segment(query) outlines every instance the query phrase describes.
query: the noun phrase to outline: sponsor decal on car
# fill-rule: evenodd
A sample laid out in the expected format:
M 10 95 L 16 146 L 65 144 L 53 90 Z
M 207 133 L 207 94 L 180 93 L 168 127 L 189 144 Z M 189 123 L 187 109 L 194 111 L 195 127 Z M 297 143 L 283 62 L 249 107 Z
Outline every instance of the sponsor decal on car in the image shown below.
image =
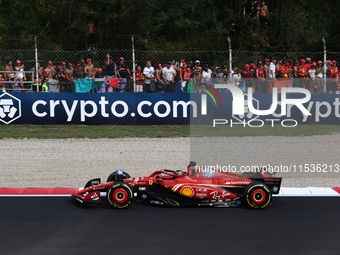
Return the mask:
M 222 194 L 217 191 L 214 191 L 209 194 L 213 196 L 211 197 L 215 200 L 221 200 L 226 197 L 230 195 L 230 193 L 228 192 L 223 191 L 223 193 Z
M 150 200 L 150 203 L 155 204 L 163 205 L 165 203 L 163 202 L 162 202 L 154 200 Z
M 207 197 L 207 194 L 205 193 L 196 193 L 195 196 L 202 199 L 202 198 Z
M 184 195 L 182 196 L 192 197 L 193 193 L 194 195 L 194 191 L 191 187 L 185 186 L 187 187 L 183 187 L 180 192 L 180 194 Z
M 245 181 L 228 181 L 224 184 L 229 185 L 247 185 L 251 182 Z

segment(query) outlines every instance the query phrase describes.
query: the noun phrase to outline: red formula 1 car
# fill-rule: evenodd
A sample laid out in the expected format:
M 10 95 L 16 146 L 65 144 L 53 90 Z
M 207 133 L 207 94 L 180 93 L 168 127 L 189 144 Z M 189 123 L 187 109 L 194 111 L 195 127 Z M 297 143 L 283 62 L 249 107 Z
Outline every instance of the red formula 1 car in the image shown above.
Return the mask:
M 126 208 L 130 205 L 132 201 L 162 206 L 170 206 L 174 207 L 183 206 L 203 206 L 226 207 L 235 207 L 244 204 L 256 209 L 265 208 L 271 202 L 272 194 L 279 194 L 282 177 L 273 177 L 266 169 L 262 169 L 257 172 L 248 172 L 240 174 L 227 172 L 220 172 L 214 171 L 210 168 L 196 166 L 194 162 L 191 162 L 187 169 L 187 173 L 181 170 L 157 170 L 148 177 L 140 177 L 132 178 L 126 173 L 121 170 L 114 171 L 108 178 L 106 183 L 101 184 L 99 179 L 93 179 L 88 182 L 85 187 L 71 196 L 83 204 L 87 204 L 99 203 L 101 199 L 101 192 L 106 192 L 106 196 L 109 204 L 115 208 Z

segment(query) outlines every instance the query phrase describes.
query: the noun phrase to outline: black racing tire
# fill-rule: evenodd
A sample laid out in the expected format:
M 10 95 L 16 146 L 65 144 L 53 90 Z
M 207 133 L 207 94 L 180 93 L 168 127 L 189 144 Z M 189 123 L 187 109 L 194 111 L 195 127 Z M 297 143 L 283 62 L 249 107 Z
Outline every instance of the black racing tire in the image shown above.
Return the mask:
M 270 202 L 272 197 L 270 190 L 264 183 L 255 181 L 251 183 L 245 188 L 244 193 L 244 202 L 250 207 L 256 209 L 262 209 L 269 205 Z
M 133 201 L 133 192 L 131 188 L 127 183 L 120 181 L 116 181 L 111 184 L 107 190 L 107 199 L 110 205 L 115 208 L 119 209 L 123 209 L 128 207 L 130 206 L 132 201 Z
M 106 182 L 110 182 L 118 180 L 117 179 L 117 172 L 118 170 L 114 172 L 109 175 Z M 130 178 L 132 177 L 127 173 L 123 171 L 123 176 L 125 179 Z

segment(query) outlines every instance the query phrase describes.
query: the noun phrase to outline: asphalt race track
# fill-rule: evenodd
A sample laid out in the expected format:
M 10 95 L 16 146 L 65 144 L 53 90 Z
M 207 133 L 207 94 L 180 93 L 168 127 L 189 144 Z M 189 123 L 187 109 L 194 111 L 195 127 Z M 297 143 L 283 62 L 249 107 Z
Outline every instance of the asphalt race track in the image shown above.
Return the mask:
M 340 228 L 340 201 L 338 197 L 275 197 L 273 204 L 264 210 L 257 211 L 246 208 L 163 208 L 138 204 L 133 204 L 126 210 L 113 210 L 105 201 L 98 206 L 85 207 L 68 197 L 1 197 L 0 224 L 0 254 L 50 254 L 187 254 L 269 254 L 273 255 L 284 254 L 328 254 L 340 254 L 339 232 Z

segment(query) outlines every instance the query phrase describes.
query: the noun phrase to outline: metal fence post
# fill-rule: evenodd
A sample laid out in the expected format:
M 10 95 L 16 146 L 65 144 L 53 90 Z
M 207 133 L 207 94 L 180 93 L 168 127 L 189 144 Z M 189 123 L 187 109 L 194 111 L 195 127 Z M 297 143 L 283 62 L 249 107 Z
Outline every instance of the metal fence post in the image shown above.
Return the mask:
M 134 37 L 132 34 L 131 38 L 132 44 L 132 59 L 133 69 L 132 67 L 133 75 L 133 79 L 134 89 L 134 93 L 136 90 L 136 84 L 135 69 L 135 54 L 134 41 Z
M 232 69 L 232 53 L 231 44 L 231 40 L 229 36 L 228 35 L 229 49 L 229 70 L 231 73 Z
M 37 92 L 39 92 L 38 76 L 38 58 L 37 43 L 37 36 L 35 36 L 35 60 L 36 76 L 36 80 Z
M 324 92 L 326 95 L 326 85 L 327 81 L 326 76 L 326 56 L 327 58 L 326 54 L 327 56 L 326 47 L 326 42 L 325 38 L 322 38 L 322 40 L 324 44 L 324 78 L 323 76 L 324 80 Z

